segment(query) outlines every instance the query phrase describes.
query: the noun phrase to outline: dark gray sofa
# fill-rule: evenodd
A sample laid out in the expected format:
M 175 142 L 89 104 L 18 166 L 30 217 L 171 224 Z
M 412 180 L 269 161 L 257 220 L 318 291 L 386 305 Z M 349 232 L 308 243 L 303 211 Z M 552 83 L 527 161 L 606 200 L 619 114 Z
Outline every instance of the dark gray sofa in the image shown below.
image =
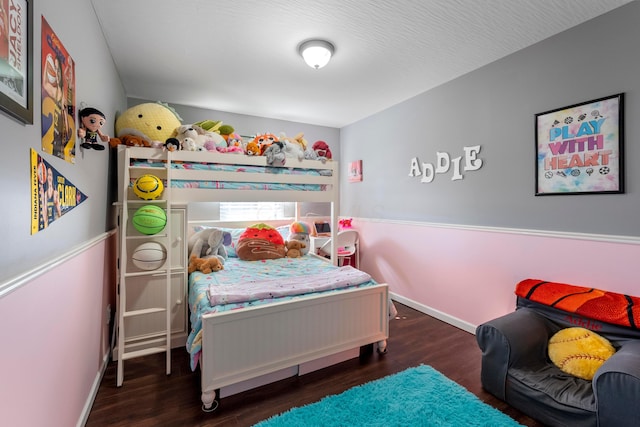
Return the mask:
M 517 296 L 516 311 L 480 325 L 476 330 L 476 338 L 482 352 L 481 382 L 485 390 L 531 417 L 549 426 L 589 426 L 609 427 L 640 426 L 640 332 L 632 322 L 640 316 L 640 307 L 631 304 L 627 308 L 631 321 L 630 327 L 610 323 L 557 308 L 554 304 L 549 305 L 531 300 L 523 296 Z M 547 344 L 550 337 L 560 329 L 578 326 L 593 330 L 606 338 L 613 344 L 617 351 L 597 372 L 592 381 L 584 380 L 562 372 L 548 359 Z

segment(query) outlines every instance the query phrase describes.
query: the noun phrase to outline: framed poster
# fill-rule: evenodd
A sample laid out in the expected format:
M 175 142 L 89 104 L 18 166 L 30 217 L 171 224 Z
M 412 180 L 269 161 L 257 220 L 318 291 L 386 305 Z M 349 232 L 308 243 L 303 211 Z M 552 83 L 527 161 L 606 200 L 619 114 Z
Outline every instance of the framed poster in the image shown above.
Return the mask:
M 0 0 L 0 110 L 22 123 L 33 124 L 33 62 L 32 57 L 33 35 L 33 0 Z
M 353 161 L 349 163 L 349 171 L 348 178 L 349 182 L 360 182 L 363 180 L 362 171 L 362 160 L 356 160 L 358 161 Z
M 536 163 L 536 195 L 592 194 L 597 193 L 624 193 L 623 122 L 623 93 L 557 109 L 535 115 Z

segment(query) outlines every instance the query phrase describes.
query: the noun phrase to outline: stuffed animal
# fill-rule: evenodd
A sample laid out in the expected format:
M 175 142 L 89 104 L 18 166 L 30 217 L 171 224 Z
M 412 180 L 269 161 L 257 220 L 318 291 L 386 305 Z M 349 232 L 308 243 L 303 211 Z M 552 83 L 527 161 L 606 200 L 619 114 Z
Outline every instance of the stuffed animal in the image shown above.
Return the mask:
M 310 246 L 310 236 L 314 230 L 308 223 L 296 221 L 291 224 L 289 228 L 290 233 L 288 238 L 291 240 L 297 240 L 305 244 L 301 250 L 303 254 L 307 254 L 309 250 Z
M 243 141 L 242 136 L 235 132 L 230 134 L 227 137 L 227 143 L 228 147 L 238 147 L 244 149 L 244 145 Z
M 140 137 L 135 135 L 131 135 L 127 134 L 128 135 L 123 135 L 118 138 L 111 138 L 109 142 L 111 147 L 115 147 L 118 145 L 122 145 L 140 147 L 150 147 L 153 145 L 146 140 Z
M 279 141 L 278 137 L 270 133 L 263 134 L 259 134 L 251 141 L 256 143 L 260 149 L 260 155 L 263 155 L 266 149 L 273 143 Z
M 326 142 L 322 141 L 317 141 L 313 144 L 312 148 L 315 152 L 318 158 L 318 160 L 326 161 L 327 160 L 331 160 L 332 158 L 332 154 L 330 148 Z
M 167 151 L 171 151 L 171 152 L 180 150 L 180 143 L 178 139 L 173 137 L 169 138 L 165 141 L 165 148 Z
M 269 145 L 266 149 L 263 154 L 266 158 L 267 164 L 271 166 L 284 166 L 286 160 L 286 156 L 284 150 L 284 143 L 276 141 Z
M 220 260 L 216 257 L 206 258 L 199 258 L 194 255 L 190 257 L 188 268 L 188 273 L 192 273 L 195 271 L 200 271 L 205 274 L 219 271 L 225 268 L 224 267 Z
M 259 145 L 254 141 L 251 141 L 247 143 L 245 150 L 246 155 L 251 156 L 260 156 L 261 154 L 261 150 Z
M 246 228 L 244 232 L 239 236 L 236 247 L 236 253 L 239 258 L 246 261 L 254 261 L 259 260 L 284 258 L 286 255 L 286 248 L 282 236 L 275 228 L 263 223 L 259 223 Z
M 232 238 L 230 233 L 216 228 L 206 228 L 193 234 L 188 241 L 188 248 L 190 257 L 194 256 L 198 258 L 208 258 L 217 257 L 223 265 L 228 256 L 225 246 L 231 245 Z
M 199 127 L 204 130 L 208 132 L 218 132 L 223 123 L 222 121 L 217 121 L 206 119 L 201 121 L 194 123 L 194 125 Z
M 304 255 L 301 249 L 306 248 L 306 244 L 298 240 L 288 240 L 290 241 L 285 241 L 285 245 L 287 249 L 286 257 L 290 258 L 294 258 L 301 257 Z
M 187 137 L 182 140 L 181 145 L 183 150 L 186 151 L 206 151 L 205 147 L 197 142 L 195 138 Z
M 305 138 L 304 137 L 304 133 L 298 133 L 294 138 L 295 141 L 301 146 L 302 150 L 306 150 L 308 145 L 308 144 Z
M 215 148 L 221 144 L 226 147 L 226 143 L 222 137 L 217 133 L 204 131 L 203 129 L 195 125 L 182 125 L 175 129 L 175 136 L 180 142 L 183 150 L 192 151 L 216 151 Z
M 152 146 L 157 146 L 162 147 L 167 139 L 173 136 L 172 133 L 180 124 L 181 119 L 173 109 L 166 104 L 160 103 L 143 103 L 130 108 L 121 114 L 116 120 L 115 126 L 116 130 L 116 137 L 120 138 L 124 135 L 135 135 L 145 140 Z
M 299 143 L 297 139 L 287 137 L 285 133 L 282 132 L 279 139 L 282 144 L 283 142 L 285 156 L 289 158 L 296 158 L 299 160 L 304 160 L 304 150 L 303 146 Z M 302 135 L 301 133 L 297 136 Z
M 227 146 L 229 146 L 229 139 L 230 135 L 234 134 L 235 130 L 233 126 L 226 124 L 224 124 L 219 127 L 218 131 L 221 136 L 222 136 L 227 143 Z

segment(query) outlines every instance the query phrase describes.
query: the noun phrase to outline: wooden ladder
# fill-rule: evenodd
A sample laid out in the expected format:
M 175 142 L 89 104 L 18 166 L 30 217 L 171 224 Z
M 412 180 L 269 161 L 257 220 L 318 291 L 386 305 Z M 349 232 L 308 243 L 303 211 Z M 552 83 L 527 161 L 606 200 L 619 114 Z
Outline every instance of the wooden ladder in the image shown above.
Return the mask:
M 163 153 L 164 167 L 141 167 L 131 166 L 131 159 L 145 158 L 147 148 L 130 147 L 124 150 L 123 163 L 122 204 L 119 225 L 120 234 L 119 267 L 119 281 L 117 289 L 117 320 L 117 387 L 122 386 L 124 378 L 124 361 L 139 357 L 162 352 L 166 353 L 166 375 L 171 374 L 171 234 L 171 181 L 170 176 L 171 152 Z M 142 308 L 130 309 L 127 300 L 131 287 L 150 285 L 144 278 L 157 278 L 159 274 L 164 276 L 165 306 L 151 306 Z M 163 230 L 153 235 L 142 234 L 132 224 L 133 215 L 137 209 L 146 205 L 154 205 L 162 208 L 166 214 L 166 224 Z M 166 257 L 163 265 L 154 270 L 139 269 L 130 258 L 137 245 L 150 241 L 160 243 L 165 249 Z M 166 322 L 163 331 L 142 337 L 133 338 L 127 335 L 127 323 L 133 321 L 137 318 L 141 319 L 155 313 L 164 313 Z M 164 181 L 164 192 L 155 200 L 142 200 L 134 193 L 130 182 L 145 174 L 154 175 Z

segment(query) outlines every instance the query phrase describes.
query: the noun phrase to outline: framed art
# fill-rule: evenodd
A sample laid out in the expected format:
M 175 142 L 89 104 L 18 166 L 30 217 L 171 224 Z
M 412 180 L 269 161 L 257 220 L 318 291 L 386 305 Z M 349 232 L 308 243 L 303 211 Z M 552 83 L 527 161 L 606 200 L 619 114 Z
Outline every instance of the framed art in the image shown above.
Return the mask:
M 33 0 L 0 0 L 0 110 L 22 123 L 33 124 L 33 64 L 32 57 L 33 35 Z
M 362 160 L 356 160 L 358 161 L 353 161 L 349 163 L 349 171 L 348 178 L 349 182 L 360 182 L 363 180 L 362 171 Z
M 536 164 L 536 196 L 544 195 L 588 194 L 603 193 L 624 193 L 623 129 L 624 93 L 614 95 L 541 113 L 535 115 Z

